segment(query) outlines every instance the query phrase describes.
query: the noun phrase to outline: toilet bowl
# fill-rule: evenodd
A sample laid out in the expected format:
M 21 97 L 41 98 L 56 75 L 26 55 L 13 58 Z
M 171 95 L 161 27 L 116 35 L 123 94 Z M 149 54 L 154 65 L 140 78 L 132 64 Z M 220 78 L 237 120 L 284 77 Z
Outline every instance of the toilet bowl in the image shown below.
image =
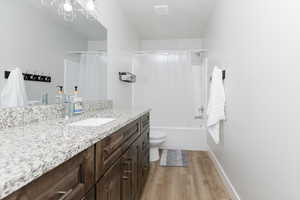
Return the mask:
M 166 140 L 166 134 L 163 132 L 152 130 L 150 132 L 150 160 L 151 162 L 158 161 L 160 158 L 159 153 L 159 149 L 161 146 Z

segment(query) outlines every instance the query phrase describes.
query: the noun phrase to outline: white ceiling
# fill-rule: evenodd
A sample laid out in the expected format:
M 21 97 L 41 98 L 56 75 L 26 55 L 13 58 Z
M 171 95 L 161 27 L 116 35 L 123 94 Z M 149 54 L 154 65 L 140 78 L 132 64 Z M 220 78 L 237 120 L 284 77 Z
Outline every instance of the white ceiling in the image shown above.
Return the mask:
M 216 0 L 118 0 L 119 3 L 123 9 L 125 14 L 128 18 L 130 22 L 134 25 L 136 30 L 139 34 L 142 39 L 163 39 L 186 38 L 199 38 L 203 36 L 205 29 L 206 23 L 213 8 Z M 165 4 L 169 5 L 169 16 L 160 16 L 156 15 L 153 9 L 153 5 L 162 5 Z
M 78 14 L 77 18 L 72 22 L 67 22 L 63 20 L 63 17 L 58 15 L 57 10 L 56 8 L 44 6 L 41 5 L 41 0 L 25 0 L 28 1 L 36 10 L 37 8 L 36 12 L 41 12 L 44 16 L 49 17 L 56 23 L 61 25 L 79 34 L 80 34 L 88 40 L 106 40 L 107 38 L 107 29 L 96 20 L 87 20 L 86 17 L 79 13 Z

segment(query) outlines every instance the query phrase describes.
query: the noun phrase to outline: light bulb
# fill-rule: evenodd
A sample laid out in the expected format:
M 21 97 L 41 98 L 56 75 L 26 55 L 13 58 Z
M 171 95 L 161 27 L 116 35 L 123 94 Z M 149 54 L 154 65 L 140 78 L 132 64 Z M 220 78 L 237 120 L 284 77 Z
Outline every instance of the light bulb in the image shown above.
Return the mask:
M 70 1 L 71 0 L 66 0 L 63 6 L 64 10 L 67 12 L 71 12 L 73 9 L 72 5 Z
M 90 11 L 96 10 L 95 9 L 95 5 L 93 0 L 89 0 L 86 5 L 86 9 Z

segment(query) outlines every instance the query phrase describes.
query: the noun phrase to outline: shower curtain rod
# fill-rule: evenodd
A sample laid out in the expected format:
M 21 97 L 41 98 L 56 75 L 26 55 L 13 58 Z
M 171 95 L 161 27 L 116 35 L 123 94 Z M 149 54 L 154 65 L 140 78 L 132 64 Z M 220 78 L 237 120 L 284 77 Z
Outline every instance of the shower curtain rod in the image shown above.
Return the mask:
M 150 50 L 136 51 L 136 54 L 150 53 L 154 53 L 167 52 L 183 52 L 187 51 L 192 52 L 196 52 L 200 53 L 209 51 L 206 49 L 190 49 L 176 50 L 172 49 L 174 50 L 170 50 L 164 49 L 166 50 Z
M 68 54 L 104 54 L 107 52 L 105 51 L 69 51 Z

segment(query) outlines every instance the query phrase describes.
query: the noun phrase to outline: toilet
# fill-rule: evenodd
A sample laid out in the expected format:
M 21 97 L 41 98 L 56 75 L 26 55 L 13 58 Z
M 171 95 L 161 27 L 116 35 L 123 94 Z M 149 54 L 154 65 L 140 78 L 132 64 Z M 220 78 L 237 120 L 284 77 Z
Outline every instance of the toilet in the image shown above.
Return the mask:
M 161 146 L 166 140 L 166 134 L 163 132 L 158 131 L 154 130 L 151 130 L 150 133 L 150 161 L 153 162 L 158 161 L 160 158 L 159 153 L 159 149 Z

